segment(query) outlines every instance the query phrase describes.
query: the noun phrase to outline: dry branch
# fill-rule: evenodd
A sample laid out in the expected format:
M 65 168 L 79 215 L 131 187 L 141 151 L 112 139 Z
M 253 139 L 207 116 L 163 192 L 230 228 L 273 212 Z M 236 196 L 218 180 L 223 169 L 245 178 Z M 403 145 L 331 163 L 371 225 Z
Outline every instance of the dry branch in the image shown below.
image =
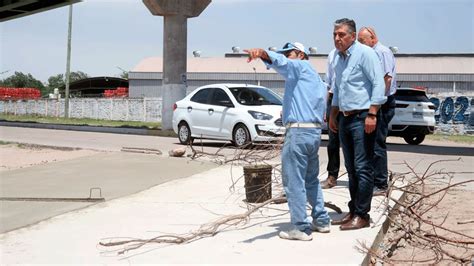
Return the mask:
M 445 226 L 449 213 L 443 216 L 440 222 L 435 222 L 427 214 L 435 208 L 453 188 L 474 182 L 474 180 L 452 183 L 455 172 L 437 171 L 432 170 L 439 163 L 459 160 L 441 160 L 433 162 L 420 174 L 416 172 L 414 167 L 405 162 L 406 166 L 411 172 L 392 176 L 387 197 L 382 201 L 383 211 L 390 221 L 392 230 L 396 235 L 389 240 L 389 245 L 380 250 L 373 250 L 360 242 L 357 249 L 382 262 L 391 264 L 404 263 L 424 263 L 435 264 L 445 260 L 461 264 L 469 262 L 474 254 L 474 237 L 465 234 Z M 396 260 L 391 258 L 397 247 L 408 245 L 414 250 L 423 251 L 429 259 L 419 259 L 416 255 L 421 252 L 413 253 L 411 260 Z M 438 179 L 449 180 L 440 188 L 428 193 L 428 186 Z M 399 200 L 390 195 L 395 191 L 401 191 L 406 195 Z M 395 207 L 391 207 L 391 202 L 395 203 Z
M 216 235 L 222 230 L 219 229 L 225 226 L 235 226 L 239 224 L 244 223 L 249 219 L 251 214 L 263 207 L 275 202 L 283 200 L 285 198 L 282 195 L 268 200 L 250 207 L 246 212 L 239 214 L 224 216 L 212 222 L 201 225 L 198 230 L 185 234 L 180 235 L 178 234 L 171 234 L 161 235 L 148 239 L 132 239 L 119 241 L 99 242 L 100 245 L 105 247 L 124 246 L 123 249 L 118 252 L 119 255 L 139 248 L 147 244 L 153 243 L 162 244 L 179 244 L 188 243 L 195 240 Z
M 120 247 L 117 254 L 123 254 L 129 251 L 135 250 L 147 244 L 182 244 L 191 242 L 200 239 L 214 236 L 220 232 L 225 228 L 233 226 L 242 225 L 249 221 L 251 215 L 258 210 L 271 204 L 280 204 L 286 202 L 286 197 L 282 194 L 278 196 L 254 205 L 248 204 L 246 212 L 239 214 L 224 216 L 211 222 L 201 225 L 197 230 L 182 234 L 166 234 L 147 239 L 128 238 L 127 240 L 107 241 L 101 241 L 98 245 L 106 247 Z M 220 165 L 227 164 L 231 165 L 266 164 L 272 165 L 274 170 L 273 179 L 273 186 L 282 191 L 280 163 L 273 160 L 280 156 L 282 142 L 276 143 L 267 143 L 264 145 L 247 145 L 246 147 L 235 149 L 233 155 L 223 155 L 223 147 L 212 153 L 205 151 L 201 141 L 201 148 L 199 151 L 191 142 L 189 146 L 192 152 L 190 158 L 194 160 L 201 158 L 209 159 Z M 330 202 L 325 202 L 325 207 L 332 209 L 338 213 L 342 213 L 342 209 Z M 240 180 L 242 176 L 234 180 L 231 172 L 232 185 L 229 190 L 235 192 L 235 184 Z

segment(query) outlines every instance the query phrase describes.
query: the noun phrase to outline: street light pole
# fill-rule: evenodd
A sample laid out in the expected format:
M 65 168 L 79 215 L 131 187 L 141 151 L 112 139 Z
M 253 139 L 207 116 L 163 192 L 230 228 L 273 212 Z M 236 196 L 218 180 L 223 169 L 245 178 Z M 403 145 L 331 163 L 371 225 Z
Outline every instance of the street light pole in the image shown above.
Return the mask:
M 255 82 L 256 82 L 259 87 L 260 85 L 260 80 L 257 79 L 257 74 L 256 69 L 254 66 L 253 68 L 255 76 Z
M 71 48 L 71 44 L 72 24 L 72 16 L 73 6 L 72 3 L 69 7 L 69 15 L 68 30 L 68 34 L 67 55 L 66 75 L 65 94 L 65 117 L 68 118 L 69 116 L 69 95 L 70 75 L 70 66 Z

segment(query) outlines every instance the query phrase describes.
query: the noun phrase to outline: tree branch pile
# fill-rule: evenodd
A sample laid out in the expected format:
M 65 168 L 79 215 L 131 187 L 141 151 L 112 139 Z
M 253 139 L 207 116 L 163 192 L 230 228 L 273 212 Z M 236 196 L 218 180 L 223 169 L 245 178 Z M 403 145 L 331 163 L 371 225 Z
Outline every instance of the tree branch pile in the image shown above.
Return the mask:
M 469 263 L 474 255 L 474 236 L 466 233 L 453 227 L 450 217 L 456 212 L 465 212 L 470 210 L 456 209 L 456 205 L 447 211 L 437 208 L 440 204 L 454 189 L 459 188 L 468 183 L 474 182 L 474 179 L 453 183 L 454 172 L 449 172 L 434 170 L 434 165 L 450 160 L 442 160 L 431 163 L 423 173 L 417 173 L 413 167 L 405 163 L 410 172 L 393 175 L 387 196 L 383 201 L 385 213 L 389 218 L 391 224 L 389 237 L 384 246 L 378 250 L 373 250 L 361 242 L 357 248 L 362 252 L 370 254 L 373 260 L 391 264 L 436 264 L 443 262 L 464 264 Z M 399 247 L 412 247 L 413 253 L 409 259 L 399 260 L 391 258 Z M 402 191 L 404 195 L 399 199 L 392 197 L 393 191 Z M 394 207 L 390 207 L 390 202 L 394 202 Z

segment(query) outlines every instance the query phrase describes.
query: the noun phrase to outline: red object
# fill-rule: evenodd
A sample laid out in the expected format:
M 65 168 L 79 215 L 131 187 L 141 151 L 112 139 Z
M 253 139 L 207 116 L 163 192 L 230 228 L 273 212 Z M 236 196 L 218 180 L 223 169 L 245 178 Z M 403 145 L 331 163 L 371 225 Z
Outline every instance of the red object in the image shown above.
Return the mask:
M 34 99 L 38 99 L 41 97 L 41 93 L 39 89 L 35 88 L 14 88 L 0 87 L 0 100 L 23 100 Z
M 104 97 L 109 98 L 116 98 L 120 97 L 125 98 L 123 97 L 128 97 L 128 88 L 126 87 L 117 87 L 116 89 L 110 90 L 105 90 L 103 94 Z

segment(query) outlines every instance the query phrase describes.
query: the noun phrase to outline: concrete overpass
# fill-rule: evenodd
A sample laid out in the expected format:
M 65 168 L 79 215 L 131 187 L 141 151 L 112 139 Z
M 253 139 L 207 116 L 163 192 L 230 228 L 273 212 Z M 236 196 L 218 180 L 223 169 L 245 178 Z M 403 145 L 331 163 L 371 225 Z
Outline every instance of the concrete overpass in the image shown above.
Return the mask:
M 29 15 L 45 11 L 64 6 L 76 3 L 82 0 L 50 0 L 46 1 L 42 0 L 0 0 L 0 22 L 2 22 Z

